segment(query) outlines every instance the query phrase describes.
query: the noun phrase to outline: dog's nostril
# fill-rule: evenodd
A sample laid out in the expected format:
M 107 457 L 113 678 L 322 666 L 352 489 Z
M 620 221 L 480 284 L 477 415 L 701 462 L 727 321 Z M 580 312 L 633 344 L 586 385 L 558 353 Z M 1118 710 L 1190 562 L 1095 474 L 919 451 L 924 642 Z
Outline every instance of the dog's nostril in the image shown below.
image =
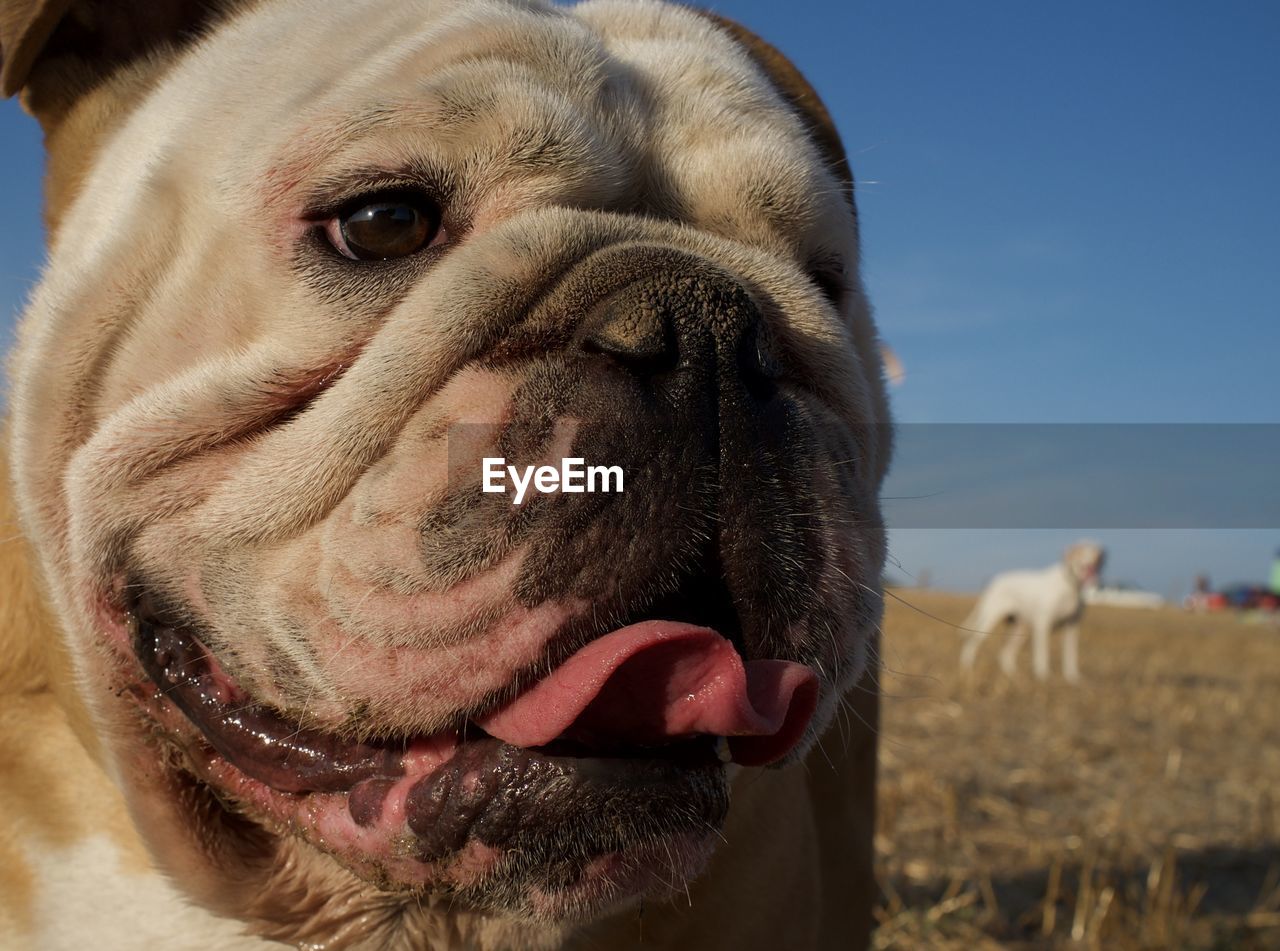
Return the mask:
M 611 356 L 625 364 L 636 366 L 646 366 L 660 361 L 672 352 L 668 319 L 659 306 L 646 297 L 621 294 L 613 297 L 599 305 L 588 319 L 588 327 L 583 340 L 583 349 Z
M 782 365 L 779 358 L 777 341 L 772 331 L 764 321 L 757 321 L 754 332 L 748 335 L 746 354 L 749 372 L 767 380 L 776 380 L 782 376 Z
M 776 390 L 776 384 L 783 374 L 783 368 L 778 353 L 777 341 L 769 326 L 762 320 L 758 320 L 743 336 L 738 351 L 738 361 L 742 379 L 748 390 L 757 398 L 766 399 L 772 396 Z

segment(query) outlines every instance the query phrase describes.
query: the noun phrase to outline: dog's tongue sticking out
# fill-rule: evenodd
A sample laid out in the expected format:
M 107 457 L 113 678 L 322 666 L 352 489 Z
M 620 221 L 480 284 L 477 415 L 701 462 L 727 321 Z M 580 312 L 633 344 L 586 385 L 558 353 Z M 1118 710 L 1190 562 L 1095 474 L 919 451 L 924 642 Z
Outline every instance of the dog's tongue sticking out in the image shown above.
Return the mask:
M 784 757 L 800 740 L 814 711 L 818 690 L 816 674 L 808 666 L 780 660 L 744 661 L 729 641 L 711 629 L 683 623 L 656 620 L 630 625 L 592 642 L 513 701 L 476 721 L 487 733 L 511 745 L 531 748 L 566 738 L 600 750 L 638 745 L 658 745 L 675 738 L 703 734 L 727 736 L 732 760 L 743 765 L 765 765 Z

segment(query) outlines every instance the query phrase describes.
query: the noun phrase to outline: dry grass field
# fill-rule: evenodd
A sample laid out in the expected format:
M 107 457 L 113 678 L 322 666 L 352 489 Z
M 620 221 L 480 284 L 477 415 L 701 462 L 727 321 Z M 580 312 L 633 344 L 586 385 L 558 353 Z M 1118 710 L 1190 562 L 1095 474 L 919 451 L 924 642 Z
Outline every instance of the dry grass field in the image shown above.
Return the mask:
M 1081 649 L 1083 686 L 1005 679 L 996 670 L 997 637 L 988 640 L 975 677 L 967 681 L 956 668 L 961 638 L 950 625 L 962 622 L 973 599 L 931 591 L 892 590 L 885 624 L 881 794 L 877 845 L 883 897 L 874 947 L 885 949 L 1094 948 L 1280 949 L 1280 626 L 1220 616 L 1094 607 L 1084 621 Z

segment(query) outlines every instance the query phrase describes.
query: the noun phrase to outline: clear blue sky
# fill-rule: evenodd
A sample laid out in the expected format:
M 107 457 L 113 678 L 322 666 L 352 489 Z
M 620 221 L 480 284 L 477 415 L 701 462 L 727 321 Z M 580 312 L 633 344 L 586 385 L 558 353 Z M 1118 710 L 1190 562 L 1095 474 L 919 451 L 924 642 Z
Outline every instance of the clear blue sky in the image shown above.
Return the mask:
M 907 382 L 894 393 L 899 418 L 915 422 L 1280 422 L 1280 3 L 1236 1 L 1128 0 L 1124 3 L 918 0 L 847 2 L 723 0 L 715 8 L 748 24 L 792 56 L 828 102 L 844 137 L 859 183 L 866 279 L 883 332 L 907 364 Z M 1280 532 L 1097 532 L 1112 547 L 1111 574 L 1172 592 L 1202 569 L 1221 581 L 1263 577 Z M 5 335 L 40 263 L 38 132 L 11 102 L 0 106 L 0 314 Z M 939 584 L 972 587 L 1001 566 L 1045 563 L 1078 531 L 895 532 L 892 548 L 908 574 L 927 567 Z

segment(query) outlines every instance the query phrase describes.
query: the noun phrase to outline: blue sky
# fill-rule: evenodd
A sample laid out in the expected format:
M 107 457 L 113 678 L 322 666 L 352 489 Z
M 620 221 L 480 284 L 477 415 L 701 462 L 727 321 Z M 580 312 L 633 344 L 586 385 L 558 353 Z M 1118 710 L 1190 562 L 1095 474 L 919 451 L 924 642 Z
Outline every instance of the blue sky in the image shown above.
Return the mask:
M 914 422 L 1280 422 L 1280 120 L 1280 3 L 1170 0 L 1056 3 L 922 0 L 835 3 L 722 0 L 715 8 L 755 29 L 791 56 L 823 95 L 840 127 L 857 176 L 866 280 L 884 334 L 907 364 L 907 382 L 894 393 L 898 418 Z M 1156 532 L 1093 531 L 1112 547 L 1111 573 L 1170 593 L 1203 569 L 1222 582 L 1263 576 L 1280 531 Z M 40 261 L 38 132 L 11 102 L 0 104 L 0 315 L 5 337 Z M 939 584 L 971 588 L 1001 566 L 1047 563 L 1076 531 L 912 531 L 894 532 L 893 549 L 908 575 L 927 568 Z

